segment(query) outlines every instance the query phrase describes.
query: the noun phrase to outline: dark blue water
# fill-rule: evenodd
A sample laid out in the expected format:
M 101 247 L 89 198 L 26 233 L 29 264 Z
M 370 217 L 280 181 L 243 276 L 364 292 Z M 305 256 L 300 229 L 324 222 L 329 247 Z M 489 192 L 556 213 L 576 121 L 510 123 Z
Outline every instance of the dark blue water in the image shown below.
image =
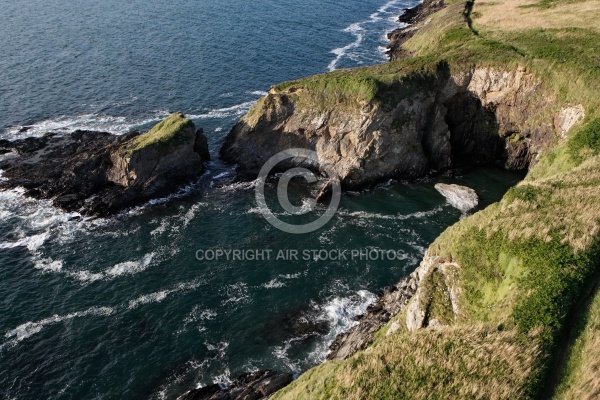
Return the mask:
M 415 269 L 428 243 L 462 216 L 433 189 L 435 179 L 412 184 L 393 181 L 370 191 L 345 194 L 333 220 L 322 229 L 306 235 L 287 235 L 270 226 L 257 210 L 253 183 L 232 183 L 232 170 L 215 158 L 200 181 L 185 188 L 174 198 L 160 200 L 108 220 L 75 219 L 44 202 L 25 198 L 20 191 L 0 192 L 0 396 L 9 399 L 63 399 L 172 398 L 192 388 L 214 382 L 225 383 L 246 371 L 268 368 L 299 373 L 324 359 L 329 341 L 352 325 L 354 317 L 362 312 L 380 289 Z M 11 138 L 39 135 L 46 131 L 68 132 L 77 128 L 100 129 L 118 133 L 145 128 L 172 111 L 181 110 L 207 131 L 213 155 L 237 118 L 273 83 L 338 68 L 383 62 L 384 33 L 394 28 L 400 9 L 412 3 L 400 1 L 306 1 L 293 4 L 271 0 L 239 1 L 52 1 L 1 1 L 0 53 L 0 136 Z M 484 206 L 498 200 L 521 176 L 484 169 L 452 180 L 476 188 Z M 394 250 L 395 260 L 337 260 L 302 257 L 305 250 Z M 216 250 L 272 250 L 271 260 L 197 260 L 197 251 Z M 299 258 L 275 259 L 278 250 L 298 250 Z M 300 200 L 307 195 L 305 187 L 291 186 L 292 197 Z M 275 197 L 275 186 L 268 184 L 267 198 Z M 307 219 L 324 212 L 320 205 Z

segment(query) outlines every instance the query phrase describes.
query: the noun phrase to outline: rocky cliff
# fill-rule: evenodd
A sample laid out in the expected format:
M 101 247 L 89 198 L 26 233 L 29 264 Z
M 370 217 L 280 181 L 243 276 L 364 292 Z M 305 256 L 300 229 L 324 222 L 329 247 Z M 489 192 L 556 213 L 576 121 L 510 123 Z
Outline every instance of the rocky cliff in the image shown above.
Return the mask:
M 66 136 L 50 133 L 40 138 L 29 138 L 20 141 L 0 141 L 0 154 L 10 155 L 0 162 L 0 167 L 4 172 L 0 188 L 6 188 L 24 187 L 28 196 L 52 200 L 55 205 L 68 211 L 75 211 L 89 215 L 105 216 L 113 214 L 125 208 L 137 205 L 152 198 L 169 194 L 179 186 L 200 175 L 203 170 L 202 162 L 209 159 L 206 139 L 201 131 L 196 132 L 194 124 L 180 113 L 174 113 L 145 134 L 135 133 L 119 136 L 101 132 L 78 131 Z
M 256 174 L 262 165 L 277 152 L 294 147 L 306 148 L 317 151 L 320 164 L 332 164 L 346 188 L 367 185 L 387 178 L 418 178 L 432 171 L 446 171 L 458 165 L 471 164 L 496 165 L 511 169 L 525 169 L 557 135 L 552 120 L 560 114 L 541 116 L 542 112 L 555 107 L 555 100 L 544 93 L 539 80 L 523 66 L 510 70 L 482 66 L 452 73 L 444 63 L 439 63 L 436 71 L 426 74 L 410 74 L 388 88 L 384 88 L 379 96 L 396 96 L 398 101 L 386 102 L 375 99 L 368 101 L 358 101 L 355 107 L 321 104 L 319 108 L 306 106 L 316 101 L 311 82 L 296 81 L 283 88 L 274 88 L 245 116 L 232 129 L 222 150 L 223 158 L 239 164 L 243 173 Z

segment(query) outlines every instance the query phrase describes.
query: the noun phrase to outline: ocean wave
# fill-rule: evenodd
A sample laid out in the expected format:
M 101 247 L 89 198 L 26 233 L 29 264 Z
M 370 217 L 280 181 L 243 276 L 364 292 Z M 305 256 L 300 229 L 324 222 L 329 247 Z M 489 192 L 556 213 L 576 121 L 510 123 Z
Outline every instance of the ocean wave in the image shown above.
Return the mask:
M 140 296 L 123 304 L 115 306 L 94 306 L 84 310 L 61 315 L 57 314 L 37 321 L 30 321 L 20 325 L 13 329 L 7 331 L 4 336 L 5 342 L 0 345 L 0 351 L 16 346 L 20 342 L 40 332 L 45 328 L 52 325 L 78 318 L 91 316 L 102 317 L 111 316 L 123 311 L 133 310 L 141 305 L 152 303 L 161 302 L 169 296 L 175 293 L 196 289 L 204 282 L 200 280 L 180 283 L 169 289 Z M 60 261 L 44 260 L 47 262 L 46 266 L 59 265 Z
M 361 290 L 347 297 L 334 296 L 322 304 L 311 303 L 311 311 L 301 318 L 310 319 L 312 323 L 321 323 L 325 322 L 329 327 L 329 331 L 324 335 L 320 339 L 313 349 L 308 354 L 307 359 L 301 362 L 307 361 L 313 365 L 321 363 L 325 360 L 328 350 L 330 344 L 338 334 L 348 331 L 353 326 L 357 324 L 356 317 L 365 313 L 368 306 L 376 301 L 376 296 L 370 292 L 365 290 Z M 286 340 L 280 345 L 274 347 L 272 351 L 272 355 L 285 365 L 287 369 L 296 373 L 302 372 L 300 360 L 292 360 L 289 355 L 289 351 L 297 344 L 304 342 L 307 338 L 314 334 L 310 333 L 290 338 Z M 346 285 L 339 284 L 343 287 Z
M 63 267 L 63 261 L 61 260 L 54 260 L 46 258 L 47 259 L 42 259 L 35 262 L 34 268 L 41 270 L 45 272 L 55 272 L 53 273 L 61 272 Z
M 231 304 L 236 304 L 242 302 L 247 302 L 250 297 L 248 293 L 248 286 L 242 282 L 238 282 L 238 283 L 224 286 L 224 290 L 225 300 L 221 301 L 221 306 L 225 306 Z
M 282 282 L 276 279 L 273 279 L 268 282 L 262 284 L 261 287 L 268 289 L 272 289 L 281 288 L 286 286 L 285 283 Z
M 0 351 L 8 347 L 12 347 L 24 340 L 42 331 L 45 327 L 77 318 L 89 316 L 99 316 L 103 317 L 112 315 L 115 311 L 112 307 L 92 307 L 85 310 L 62 315 L 57 315 L 33 322 L 27 322 L 7 332 L 4 336 L 6 340 L 0 347 Z
M 184 283 L 180 283 L 169 289 L 159 291 L 143 295 L 140 296 L 128 302 L 126 307 L 129 311 L 137 308 L 142 305 L 161 302 L 165 299 L 173 294 L 190 290 L 193 290 L 199 287 L 204 281 L 196 280 L 195 281 Z
M 202 114 L 193 114 L 187 115 L 188 118 L 193 119 L 221 119 L 234 117 L 243 115 L 257 102 L 252 100 L 228 107 L 214 109 Z
M 218 315 L 217 312 L 211 309 L 205 309 L 197 305 L 193 309 L 185 318 L 183 322 L 187 325 L 187 324 L 200 321 L 212 320 Z
M 264 96 L 268 95 L 268 92 L 264 91 L 257 90 L 255 91 L 246 92 L 252 95 L 259 96 Z
M 21 238 L 14 242 L 6 242 L 0 243 L 0 249 L 13 248 L 22 246 L 26 247 L 30 251 L 35 251 L 39 249 L 43 245 L 50 235 L 48 231 L 42 233 Z
M 60 116 L 56 118 L 39 121 L 29 125 L 9 127 L 0 133 L 0 138 L 11 140 L 21 139 L 29 137 L 39 137 L 49 132 L 64 133 L 69 133 L 78 130 L 84 130 L 101 131 L 116 134 L 124 134 L 149 124 L 160 120 L 169 115 L 169 112 L 161 110 L 152 112 L 147 116 L 132 117 L 101 115 L 99 114 L 87 114 L 75 116 Z
M 405 0 L 391 0 L 378 8 L 376 12 L 370 14 L 368 19 L 358 22 L 352 23 L 341 31 L 349 33 L 355 38 L 352 42 L 344 46 L 331 50 L 330 53 L 335 54 L 334 58 L 327 67 L 329 71 L 333 71 L 337 69 L 340 62 L 345 58 L 352 60 L 357 65 L 362 65 L 366 63 L 373 63 L 387 60 L 386 53 L 381 51 L 381 47 L 387 50 L 387 35 L 381 36 L 381 32 L 387 33 L 395 27 L 400 25 L 398 18 L 402 10 L 419 2 L 408 2 Z M 367 37 L 372 38 L 373 40 L 366 41 Z
M 77 271 L 64 271 L 65 274 L 79 281 L 88 283 L 100 280 L 110 280 L 125 275 L 133 275 L 141 272 L 147 269 L 151 264 L 156 254 L 153 252 L 142 256 L 139 260 L 133 261 L 128 261 L 117 264 L 110 268 L 97 273 L 91 272 L 87 270 Z
M 369 305 L 373 304 L 378 299 L 376 295 L 366 290 L 358 290 L 355 294 L 345 297 L 334 297 L 321 306 L 321 317 L 328 321 L 331 328 L 321 343 L 309 354 L 309 358 L 316 363 L 320 363 L 324 361 L 327 354 L 330 343 L 341 333 L 346 332 L 351 328 L 357 324 L 356 317 L 365 313 Z
M 416 213 L 404 214 L 386 214 L 374 213 L 363 211 L 358 211 L 338 210 L 338 215 L 345 217 L 350 217 L 354 219 L 370 219 L 393 220 L 397 220 L 420 219 L 433 216 L 443 210 L 442 206 L 439 206 L 432 209 L 433 210 L 414 212 Z

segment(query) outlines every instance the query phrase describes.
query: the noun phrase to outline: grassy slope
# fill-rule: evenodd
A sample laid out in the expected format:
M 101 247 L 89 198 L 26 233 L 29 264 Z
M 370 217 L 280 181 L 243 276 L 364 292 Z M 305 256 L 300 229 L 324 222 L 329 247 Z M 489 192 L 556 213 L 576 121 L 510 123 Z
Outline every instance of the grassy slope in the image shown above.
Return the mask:
M 278 91 L 302 86 L 304 105 L 358 104 L 370 101 L 384 105 L 395 100 L 394 83 L 413 79 L 417 84 L 443 61 L 454 71 L 473 66 L 494 66 L 511 69 L 521 64 L 542 79 L 544 93 L 555 97 L 559 106 L 583 104 L 587 118 L 570 133 L 566 141 L 556 140 L 553 150 L 545 154 L 523 182 L 508 192 L 503 200 L 449 228 L 430 247 L 431 253 L 460 265 L 461 296 L 459 317 L 452 327 L 408 332 L 401 330 L 386 336 L 389 325 L 404 321 L 400 315 L 380 332 L 373 346 L 344 362 L 326 363 L 307 372 L 274 398 L 534 398 L 546 393 L 548 381 L 559 364 L 558 347 L 565 344 L 565 328 L 581 297 L 590 288 L 600 256 L 600 72 L 600 0 L 531 1 L 510 0 L 502 2 L 476 2 L 471 12 L 472 30 L 464 21 L 465 2 L 453 1 L 404 46 L 416 55 L 414 59 L 368 68 L 337 72 L 279 85 Z M 597 299 L 586 329 L 571 355 L 560 388 L 563 395 L 584 397 L 598 390 L 598 303 Z M 551 119 L 557 110 L 544 110 L 538 118 Z

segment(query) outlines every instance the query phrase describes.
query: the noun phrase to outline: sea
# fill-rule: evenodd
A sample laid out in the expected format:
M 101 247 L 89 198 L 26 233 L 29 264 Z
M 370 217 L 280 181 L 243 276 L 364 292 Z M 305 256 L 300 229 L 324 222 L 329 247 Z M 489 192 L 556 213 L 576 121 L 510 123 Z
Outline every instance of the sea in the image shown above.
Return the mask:
M 400 25 L 398 17 L 404 9 L 418 4 L 412 0 L 307 0 L 301 1 L 169 0 L 131 1 L 0 0 L 0 139 L 14 140 L 51 132 L 66 134 L 80 128 L 120 134 L 147 129 L 173 111 L 181 111 L 206 132 L 212 157 L 203 176 L 166 198 L 159 198 L 108 219 L 91 218 L 53 208 L 51 202 L 27 198 L 22 190 L 0 191 L 0 399 L 173 399 L 193 388 L 215 383 L 226 385 L 242 373 L 268 368 L 297 375 L 324 361 L 328 347 L 337 334 L 348 330 L 385 287 L 416 269 L 427 247 L 444 229 L 465 217 L 433 188 L 436 182 L 456 183 L 475 188 L 480 198 L 479 209 L 496 201 L 523 175 L 494 169 L 466 170 L 452 178 L 431 177 L 415 182 L 389 180 L 367 190 L 343 193 L 338 211 L 323 228 L 301 235 L 284 233 L 267 222 L 256 202 L 257 181 L 238 182 L 233 167 L 220 161 L 217 152 L 230 128 L 273 84 L 338 69 L 385 63 L 386 34 Z M 299 182 L 292 182 L 289 195 L 301 203 L 312 194 Z M 315 219 L 325 211 L 321 203 L 301 218 Z M 277 183 L 267 182 L 266 198 L 277 197 Z

